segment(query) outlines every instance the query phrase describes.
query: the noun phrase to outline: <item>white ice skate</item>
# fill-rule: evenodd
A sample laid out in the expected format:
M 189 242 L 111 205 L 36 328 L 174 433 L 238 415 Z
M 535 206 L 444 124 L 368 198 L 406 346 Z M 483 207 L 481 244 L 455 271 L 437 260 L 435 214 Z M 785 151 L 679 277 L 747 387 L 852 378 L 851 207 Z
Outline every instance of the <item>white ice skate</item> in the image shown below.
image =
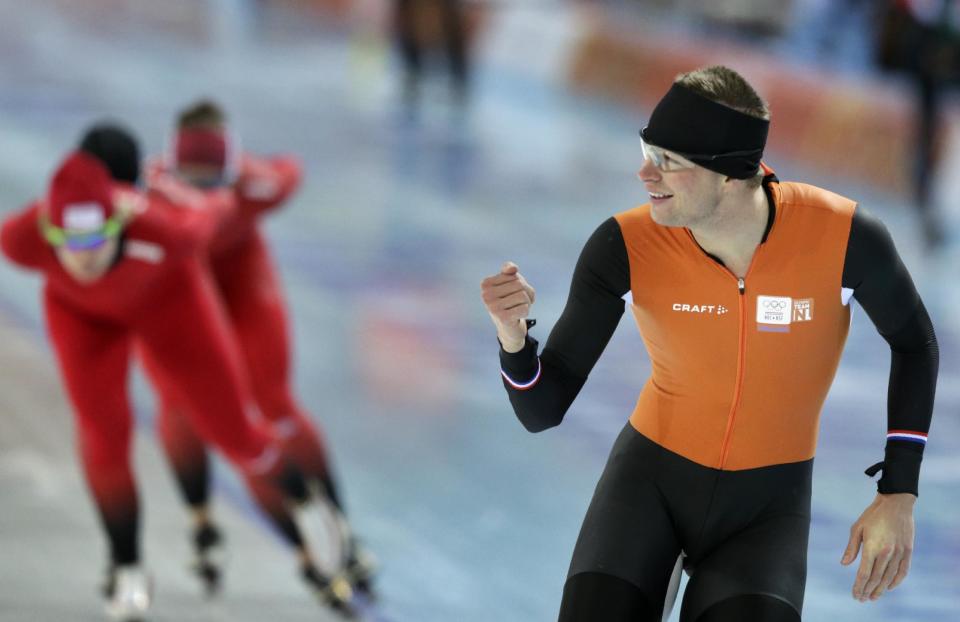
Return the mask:
M 121 566 L 113 570 L 112 584 L 106 607 L 107 615 L 113 620 L 124 622 L 143 622 L 152 599 L 152 581 L 145 571 L 138 566 Z

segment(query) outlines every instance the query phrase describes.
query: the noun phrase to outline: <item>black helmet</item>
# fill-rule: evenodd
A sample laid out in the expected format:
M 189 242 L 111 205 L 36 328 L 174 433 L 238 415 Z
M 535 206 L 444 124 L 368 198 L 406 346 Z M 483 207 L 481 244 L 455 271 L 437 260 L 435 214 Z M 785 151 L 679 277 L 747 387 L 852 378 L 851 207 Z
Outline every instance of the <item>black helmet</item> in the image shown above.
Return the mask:
M 130 131 L 116 123 L 102 122 L 93 125 L 85 132 L 80 142 L 79 149 L 99 159 L 109 170 L 111 176 L 114 180 L 135 184 L 140 177 L 140 150 L 136 139 Z

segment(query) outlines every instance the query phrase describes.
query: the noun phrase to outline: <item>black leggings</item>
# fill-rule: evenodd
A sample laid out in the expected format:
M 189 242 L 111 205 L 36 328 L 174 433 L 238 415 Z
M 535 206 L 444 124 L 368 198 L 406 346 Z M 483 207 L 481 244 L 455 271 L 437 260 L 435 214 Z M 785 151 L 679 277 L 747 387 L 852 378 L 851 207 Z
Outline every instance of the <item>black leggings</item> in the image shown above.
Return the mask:
M 672 571 L 682 550 L 686 556 L 685 567 L 690 576 L 681 605 L 680 622 L 718 622 L 748 620 L 755 622 L 795 622 L 800 619 L 805 582 L 812 460 L 743 471 L 721 471 L 696 464 L 650 441 L 627 424 L 615 444 L 584 521 L 573 556 L 561 606 L 560 621 L 660 622 Z

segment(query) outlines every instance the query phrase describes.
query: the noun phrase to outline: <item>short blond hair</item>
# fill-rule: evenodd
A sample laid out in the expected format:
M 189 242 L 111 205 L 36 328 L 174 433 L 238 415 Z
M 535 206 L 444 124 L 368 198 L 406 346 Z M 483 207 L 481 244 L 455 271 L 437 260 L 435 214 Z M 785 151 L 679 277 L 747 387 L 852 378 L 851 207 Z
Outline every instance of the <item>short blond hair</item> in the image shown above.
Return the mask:
M 183 109 L 178 115 L 176 123 L 178 129 L 213 128 L 223 127 L 226 123 L 226 116 L 222 108 L 215 102 L 209 99 L 204 99 L 196 102 Z

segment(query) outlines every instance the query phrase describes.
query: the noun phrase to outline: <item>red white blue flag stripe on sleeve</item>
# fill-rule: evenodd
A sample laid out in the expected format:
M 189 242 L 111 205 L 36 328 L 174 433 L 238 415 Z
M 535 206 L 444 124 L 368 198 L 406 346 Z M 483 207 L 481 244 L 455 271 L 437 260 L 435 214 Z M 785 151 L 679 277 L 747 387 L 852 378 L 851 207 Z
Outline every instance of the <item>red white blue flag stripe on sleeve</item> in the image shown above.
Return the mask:
M 904 430 L 890 430 L 887 435 L 887 440 L 896 440 L 916 442 L 925 445 L 927 438 L 927 434 L 920 432 Z
M 520 382 L 510 377 L 506 372 L 501 369 L 501 375 L 508 384 L 515 389 L 520 390 L 526 390 L 532 388 L 539 381 L 541 374 L 541 366 L 539 357 L 537 357 L 537 369 L 533 378 L 525 382 Z

